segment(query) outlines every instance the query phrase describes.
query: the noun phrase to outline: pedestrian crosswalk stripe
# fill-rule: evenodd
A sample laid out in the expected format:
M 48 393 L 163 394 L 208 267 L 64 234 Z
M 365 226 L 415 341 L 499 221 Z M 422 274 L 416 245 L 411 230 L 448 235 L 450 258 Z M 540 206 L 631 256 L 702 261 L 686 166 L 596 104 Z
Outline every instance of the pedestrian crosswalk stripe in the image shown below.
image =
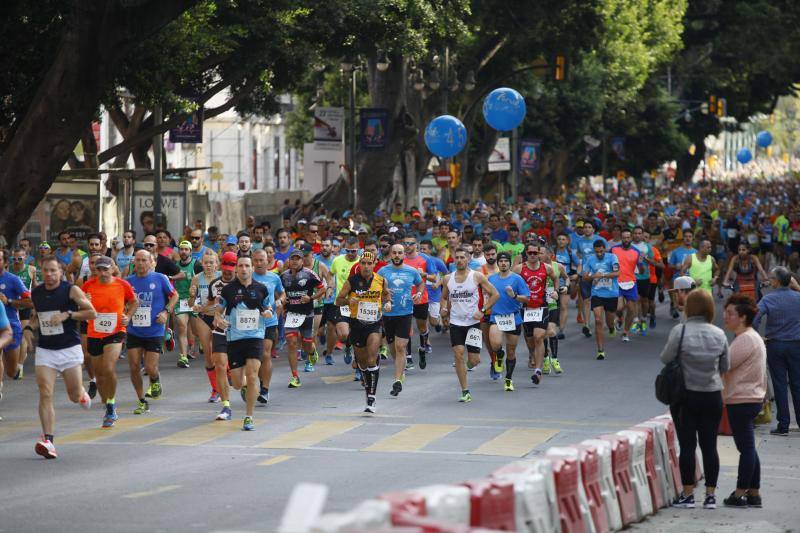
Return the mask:
M 282 449 L 305 448 L 315 445 L 337 435 L 348 431 L 362 425 L 360 422 L 344 421 L 319 421 L 312 423 L 297 430 L 283 434 L 275 438 L 258 445 L 258 447 L 265 448 Z
M 294 456 L 284 455 L 279 455 L 277 456 L 271 457 L 259 463 L 258 462 L 259 466 L 271 466 L 289 460 Z
M 321 378 L 324 383 L 329 384 L 333 384 L 353 381 L 353 374 L 346 374 L 348 375 L 330 376 L 324 376 Z
M 556 429 L 540 428 L 518 428 L 510 428 L 470 453 L 474 454 L 498 456 L 519 457 L 525 456 L 537 446 L 548 440 L 560 432 Z
M 94 442 L 106 439 L 166 420 L 165 418 L 156 418 L 142 416 L 134 418 L 126 418 L 118 420 L 112 428 L 102 428 L 98 427 L 80 431 L 58 438 L 58 443 L 62 444 L 77 443 L 85 443 Z
M 460 428 L 460 426 L 454 425 L 424 424 L 414 424 L 393 435 L 389 436 L 370 446 L 361 450 L 372 452 L 411 452 L 418 451 L 434 441 L 442 438 Z
M 224 436 L 236 432 L 241 431 L 241 426 L 234 422 L 230 421 L 215 421 L 175 433 L 169 436 L 149 441 L 149 443 L 161 445 L 196 446 L 207 443 Z
M 17 421 L 15 422 L 2 422 L 0 425 L 0 439 L 13 435 L 20 432 L 36 429 L 37 425 L 34 421 Z

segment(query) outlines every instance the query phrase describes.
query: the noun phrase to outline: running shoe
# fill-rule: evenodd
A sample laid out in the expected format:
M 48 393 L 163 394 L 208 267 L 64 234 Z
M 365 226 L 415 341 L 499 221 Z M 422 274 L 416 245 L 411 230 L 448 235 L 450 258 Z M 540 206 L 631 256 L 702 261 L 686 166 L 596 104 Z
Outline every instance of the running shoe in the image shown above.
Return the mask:
M 312 363 L 310 362 L 306 362 L 304 368 L 304 372 L 314 372 L 315 369 Z
M 275 359 L 279 358 L 279 354 L 277 349 L 273 347 L 271 351 L 271 356 L 274 360 Z
M 505 355 L 504 351 L 501 349 L 496 352 L 496 358 L 493 364 L 494 371 L 498 374 L 502 372 Z
M 630 332 L 633 333 L 639 332 L 640 330 L 640 323 L 635 321 L 631 328 Z
M 426 353 L 432 353 L 432 345 L 430 345 L 429 343 L 425 345 L 424 349 Z
M 296 356 L 298 362 L 299 361 L 303 361 L 307 360 L 307 357 L 304 351 L 298 349 Z
M 706 494 L 704 499 L 703 506 L 704 509 L 716 509 L 716 499 L 714 494 Z
M 363 381 L 363 377 L 361 371 L 358 369 L 356 369 L 354 373 L 354 377 L 353 381 Z
M 345 346 L 344 351 L 344 361 L 347 365 L 352 363 L 352 347 L 350 346 Z
M 692 509 L 695 508 L 695 502 L 693 494 L 685 496 L 681 493 L 673 501 L 672 506 L 679 508 L 688 508 Z
M 504 381 L 504 391 L 509 392 L 513 392 L 514 390 L 513 382 L 510 378 L 505 378 Z
M 671 313 L 671 317 L 674 319 L 678 319 L 679 317 L 679 313 L 677 309 L 673 308 L 672 307 Z
M 622 342 L 626 343 L 631 341 L 629 337 L 628 334 L 623 333 L 621 337 Z
M 616 329 L 614 328 L 609 328 L 608 336 L 611 338 L 617 337 L 616 336 Z
M 180 368 L 189 368 L 189 360 L 186 354 L 179 354 L 177 362 L 177 367 Z
M 723 500 L 724 507 L 745 508 L 749 507 L 748 502 L 749 496 L 744 495 L 737 497 L 733 491 L 728 497 Z
M 79 405 L 84 409 L 88 410 L 91 409 L 92 404 L 92 400 L 88 393 L 84 391 L 84 392 L 79 401 Z
M 288 388 L 299 388 L 301 387 L 301 383 L 299 377 L 295 376 L 293 376 L 289 381 Z
M 544 364 L 543 362 L 542 372 L 549 375 L 551 372 L 551 358 L 548 356 L 544 358 Z
M 153 388 L 152 382 L 148 387 L 145 393 L 145 398 L 152 398 L 152 386 Z
M 35 448 L 35 452 L 46 459 L 57 459 L 57 454 L 56 449 L 51 441 L 42 435 L 36 443 Z
M 242 429 L 245 431 L 252 431 L 256 428 L 254 428 L 254 424 L 253 417 L 247 416 L 243 418 L 243 424 Z
M 640 325 L 639 331 L 640 335 L 645 336 L 647 336 L 648 332 L 648 328 L 647 324 L 643 321 Z
M 165 331 L 165 346 L 167 350 L 171 352 L 175 349 L 175 342 L 173 332 L 171 328 L 167 327 Z
M 418 351 L 419 361 L 419 368 L 421 369 L 425 369 L 427 365 L 426 356 L 426 349 L 422 347 L 420 347 Z
M 91 399 L 94 399 L 97 393 L 97 386 L 95 381 L 90 381 L 89 383 L 88 394 Z
M 375 398 L 373 397 L 368 397 L 364 412 L 369 413 L 375 413 L 376 411 L 375 402 Z
M 267 388 L 261 387 L 259 395 L 257 398 L 258 402 L 262 404 L 267 404 L 269 400 L 269 392 Z
M 651 316 L 649 320 L 649 328 L 652 329 L 656 327 L 656 323 L 655 316 Z
M 138 415 L 144 414 L 149 412 L 149 405 L 147 401 L 143 401 L 139 401 L 137 407 L 134 409 L 133 414 Z
M 116 413 L 115 406 L 112 404 L 106 404 L 106 413 L 104 417 L 102 427 L 105 428 L 111 428 L 118 419 L 118 415 Z
M 747 500 L 748 507 L 758 508 L 762 508 L 763 505 L 761 495 L 753 495 L 747 494 L 746 498 Z
M 459 402 L 464 403 L 468 403 L 472 401 L 471 393 L 468 391 L 464 391 L 461 396 L 459 400 Z
M 325 364 L 329 366 L 335 365 L 333 356 L 329 354 L 326 354 L 325 357 Z
M 498 380 L 501 374 L 494 369 L 494 365 L 492 362 L 489 366 L 490 376 L 492 380 Z
M 589 327 L 587 326 L 583 326 L 582 331 L 582 332 L 586 338 L 590 338 L 592 335 L 592 333 Z
M 189 353 L 188 351 L 187 356 L 190 360 L 196 360 L 199 354 L 198 355 L 198 350 L 196 346 L 192 345 L 189 349 Z
M 659 303 L 663 303 L 665 299 L 664 292 L 662 287 L 659 287 L 658 290 L 658 299 Z
M 551 361 L 552 367 L 556 374 L 559 375 L 563 373 L 563 372 L 562 368 L 558 359 L 553 358 Z
M 319 354 L 317 350 L 315 349 L 308 357 L 308 361 L 312 366 L 312 367 L 318 363 L 319 359 Z
M 13 378 L 13 380 L 22 380 L 24 376 L 24 370 L 22 367 L 18 367 L 18 368 Z
M 221 399 L 220 393 L 216 391 L 212 391 L 212 392 L 208 399 L 208 403 L 219 403 Z
M 386 345 L 382 345 L 379 350 L 380 359 L 383 360 L 387 360 L 388 358 L 388 348 Z
M 240 395 L 242 399 L 242 401 L 246 403 L 247 390 L 247 386 L 245 385 L 241 387 L 240 391 Z
M 216 416 L 215 420 L 220 421 L 226 421 L 231 420 L 232 414 L 230 407 L 223 407 L 219 414 Z
M 412 359 L 410 358 L 412 357 L 407 357 L 406 360 L 405 370 L 413 370 L 415 367 Z
M 559 332 L 556 337 L 559 340 L 563 340 L 565 339 L 565 335 L 562 330 L 559 330 Z
M 620 320 L 615 320 L 614 327 L 617 332 L 622 331 L 623 327 L 622 321 Z
M 578 313 L 576 317 L 576 323 L 581 324 L 585 323 L 584 322 L 583 318 L 581 314 L 582 313 Z
M 599 360 L 604 360 L 605 358 L 605 352 L 602 350 L 598 350 L 597 353 L 596 359 Z
M 542 372 L 541 370 L 537 368 L 532 375 L 531 378 L 532 383 L 536 385 L 540 384 L 542 377 Z
M 442 326 L 440 324 L 436 324 L 434 327 L 434 328 L 437 333 L 441 333 L 442 331 Z
M 160 382 L 152 382 L 151 385 L 149 389 L 151 393 L 151 397 L 154 399 L 159 399 L 162 394 L 162 387 Z
M 390 395 L 397 397 L 399 394 L 402 390 L 402 382 L 399 380 L 395 380 L 392 386 L 392 390 L 390 391 Z

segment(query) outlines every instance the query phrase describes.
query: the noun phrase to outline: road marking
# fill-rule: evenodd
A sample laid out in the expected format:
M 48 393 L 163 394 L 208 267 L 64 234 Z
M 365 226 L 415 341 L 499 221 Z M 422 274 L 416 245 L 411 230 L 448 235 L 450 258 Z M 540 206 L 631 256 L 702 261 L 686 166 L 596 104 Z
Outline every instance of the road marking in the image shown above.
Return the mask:
M 376 452 L 413 452 L 423 448 L 432 442 L 446 436 L 461 427 L 456 425 L 422 424 L 415 424 L 404 429 L 399 432 L 387 437 L 364 449 L 361 451 Z
M 204 424 L 185 430 L 177 432 L 169 436 L 149 441 L 147 444 L 187 446 L 196 446 L 207 443 L 219 438 L 235 432 L 241 431 L 241 427 L 234 422 L 228 421 L 215 421 L 210 423 Z
M 329 384 L 333 384 L 340 383 L 349 382 L 353 381 L 353 374 L 346 374 L 348 375 L 330 376 L 325 376 L 321 378 L 324 383 Z
M 106 439 L 166 420 L 165 418 L 138 417 L 118 420 L 112 428 L 95 428 L 79 431 L 59 438 L 58 442 L 63 444 L 70 443 L 85 443 L 94 442 Z
M 342 421 L 320 421 L 312 423 L 297 430 L 283 434 L 275 438 L 258 445 L 258 447 L 264 448 L 283 449 L 307 448 L 319 443 L 339 434 L 343 433 L 362 425 L 360 422 Z
M 25 421 L 18 421 L 14 422 L 4 422 L 0 423 L 0 439 L 8 437 L 17 433 L 33 429 L 38 426 L 35 422 Z
M 738 466 L 740 454 L 737 450 L 732 436 L 718 436 L 717 445 L 718 453 L 721 466 L 734 467 Z M 756 449 L 757 451 L 763 441 L 760 439 L 756 439 L 755 444 Z
M 123 496 L 125 498 L 133 499 L 146 497 L 155 495 L 176 490 L 182 487 L 179 485 L 167 485 L 148 491 L 144 491 L 131 493 Z
M 260 466 L 271 466 L 289 460 L 294 456 L 284 455 L 279 455 L 269 458 L 257 464 Z
M 485 443 L 471 453 L 473 454 L 514 457 L 522 457 L 526 455 L 537 446 L 550 439 L 554 436 L 559 433 L 559 430 L 546 428 L 523 428 L 515 427 L 507 430 L 491 440 Z

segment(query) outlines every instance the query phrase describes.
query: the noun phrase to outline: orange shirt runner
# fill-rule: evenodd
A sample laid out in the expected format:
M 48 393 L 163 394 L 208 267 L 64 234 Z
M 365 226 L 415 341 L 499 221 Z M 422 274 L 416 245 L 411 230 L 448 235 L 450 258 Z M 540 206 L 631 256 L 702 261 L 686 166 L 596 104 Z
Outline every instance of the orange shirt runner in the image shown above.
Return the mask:
M 406 257 L 404 260 L 404 264 L 408 265 L 418 270 L 424 281 L 427 274 L 427 264 L 424 258 L 420 255 L 417 255 L 413 258 Z M 427 285 L 423 290 L 422 297 L 419 302 L 419 305 L 427 304 L 428 300 Z M 417 290 L 415 286 L 412 289 L 412 296 L 416 294 Z
M 122 325 L 121 317 L 124 311 L 125 302 L 135 299 L 135 294 L 130 284 L 126 281 L 119 278 L 113 278 L 110 283 L 104 284 L 97 278 L 92 278 L 83 285 L 83 290 L 89 298 L 97 312 L 97 318 L 88 322 L 87 336 L 91 338 L 104 338 L 117 333 L 126 331 L 126 327 Z

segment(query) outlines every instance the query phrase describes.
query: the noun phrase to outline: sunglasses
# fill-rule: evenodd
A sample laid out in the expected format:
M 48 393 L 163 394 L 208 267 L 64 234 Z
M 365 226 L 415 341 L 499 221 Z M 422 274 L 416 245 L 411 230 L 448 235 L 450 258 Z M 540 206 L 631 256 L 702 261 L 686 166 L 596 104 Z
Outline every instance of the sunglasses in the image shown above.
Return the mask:
M 387 243 L 385 243 L 380 245 L 381 248 L 387 248 L 391 246 Z
M 14 257 L 11 259 L 15 262 L 20 262 L 24 260 L 24 258 L 18 257 Z
M 346 247 L 345 252 L 351 254 L 356 254 L 358 250 L 356 249 L 347 249 Z
M 198 237 L 194 236 L 193 237 L 192 235 L 191 240 L 201 240 L 201 237 L 197 236 Z
M 155 247 L 156 245 L 156 243 L 143 243 L 143 246 L 147 248 L 151 247 Z

